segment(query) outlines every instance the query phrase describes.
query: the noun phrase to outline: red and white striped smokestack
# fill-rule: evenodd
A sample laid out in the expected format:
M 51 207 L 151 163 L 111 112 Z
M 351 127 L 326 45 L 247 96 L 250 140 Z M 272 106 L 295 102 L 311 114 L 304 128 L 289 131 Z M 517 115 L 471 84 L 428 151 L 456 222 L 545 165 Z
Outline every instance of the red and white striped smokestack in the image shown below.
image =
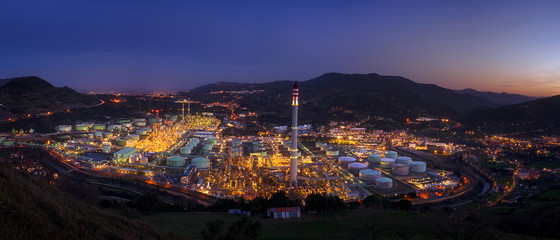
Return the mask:
M 296 81 L 293 86 L 293 96 L 292 105 L 298 105 L 298 101 L 299 89 L 298 84 Z

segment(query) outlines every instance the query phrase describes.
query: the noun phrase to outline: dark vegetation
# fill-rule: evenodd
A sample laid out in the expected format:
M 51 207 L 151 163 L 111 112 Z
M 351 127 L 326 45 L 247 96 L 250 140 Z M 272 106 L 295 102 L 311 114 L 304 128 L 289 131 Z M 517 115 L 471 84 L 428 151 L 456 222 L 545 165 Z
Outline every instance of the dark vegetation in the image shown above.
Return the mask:
M 93 207 L 82 201 L 78 201 L 67 193 L 61 192 L 52 186 L 28 176 L 24 173 L 20 172 L 5 164 L 0 164 L 0 236 L 4 239 L 180 239 L 180 236 L 163 233 L 146 223 L 136 220 L 132 220 L 111 212 Z
M 249 217 L 245 216 L 235 222 L 225 231 L 225 223 L 223 220 L 217 219 L 206 222 L 206 228 L 201 232 L 203 240 L 247 240 L 256 239 L 262 236 L 262 223 L 259 221 L 252 222 L 254 221 Z

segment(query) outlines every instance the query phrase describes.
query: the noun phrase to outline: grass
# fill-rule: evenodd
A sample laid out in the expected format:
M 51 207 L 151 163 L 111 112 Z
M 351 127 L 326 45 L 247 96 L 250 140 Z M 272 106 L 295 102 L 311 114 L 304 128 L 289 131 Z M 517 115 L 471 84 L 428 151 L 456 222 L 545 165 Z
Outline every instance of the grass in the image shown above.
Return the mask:
M 164 231 L 172 231 L 187 237 L 196 238 L 200 238 L 201 236 L 200 232 L 205 229 L 205 223 L 211 220 L 218 219 L 224 220 L 227 226 L 241 218 L 239 215 L 231 215 L 226 213 L 206 212 L 152 212 L 142 214 L 142 220 L 147 222 L 156 227 Z
M 395 221 L 396 225 L 405 224 L 412 229 L 417 229 L 420 234 L 426 234 L 417 223 L 425 223 L 425 216 L 418 215 L 404 212 L 398 212 L 386 210 L 361 210 L 350 210 L 333 212 L 326 214 L 304 214 L 303 218 L 295 219 L 264 219 L 260 217 L 254 218 L 261 221 L 263 225 L 263 237 L 260 239 L 302 239 L 370 239 L 371 235 L 370 226 L 375 223 L 380 224 L 384 224 Z M 168 212 L 158 212 L 144 215 L 141 219 L 165 231 L 172 231 L 180 234 L 186 237 L 201 237 L 200 233 L 205 227 L 205 223 L 210 220 L 217 219 L 222 219 L 229 225 L 239 219 L 240 215 L 230 215 L 225 213 L 209 212 L 190 212 L 186 213 Z
M 539 195 L 539 199 L 549 199 L 560 200 L 560 189 L 551 189 Z

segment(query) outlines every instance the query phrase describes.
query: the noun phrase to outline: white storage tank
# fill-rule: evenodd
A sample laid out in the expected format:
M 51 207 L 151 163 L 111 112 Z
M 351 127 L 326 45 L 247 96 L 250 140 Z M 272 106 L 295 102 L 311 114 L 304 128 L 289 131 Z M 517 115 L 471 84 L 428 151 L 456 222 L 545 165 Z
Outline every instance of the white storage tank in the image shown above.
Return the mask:
M 392 179 L 384 177 L 380 177 L 375 180 L 375 186 L 379 189 L 391 189 L 393 187 L 393 183 Z
M 182 154 L 191 154 L 191 149 L 192 151 L 191 147 L 187 147 L 189 146 L 185 147 L 181 147 L 180 152 Z
M 184 166 L 185 164 L 185 158 L 178 156 L 174 156 L 167 158 L 167 166 L 177 167 Z
M 410 164 L 410 172 L 415 173 L 421 173 L 426 172 L 426 163 L 421 161 L 412 161 Z
M 330 148 L 326 150 L 326 155 L 329 156 L 337 156 L 339 155 L 339 151 L 333 148 Z
M 105 130 L 105 126 L 106 128 L 105 124 L 93 124 L 92 128 L 95 130 Z
M 89 129 L 89 125 L 82 123 L 81 124 L 77 124 L 75 127 L 76 130 L 81 131 L 87 131 Z
M 70 132 L 72 130 L 72 126 L 70 125 L 60 125 L 57 127 L 57 131 L 62 132 Z
M 343 167 L 346 168 L 348 165 L 349 164 L 356 161 L 356 158 L 347 156 L 343 156 L 338 159 L 338 164 Z
M 376 164 L 379 164 L 382 157 L 381 155 L 376 154 L 372 154 L 368 156 L 368 162 Z
M 316 142 L 315 145 L 315 147 L 320 148 L 321 146 L 322 145 L 325 143 L 321 142 Z
M 191 160 L 191 164 L 195 166 L 198 169 L 205 169 L 209 168 L 209 166 L 210 162 L 208 158 L 195 158 Z
M 326 151 L 327 149 L 331 147 L 331 146 L 328 145 L 328 144 L 324 144 L 320 146 L 320 147 L 322 151 Z
M 380 161 L 380 167 L 385 169 L 389 169 L 392 168 L 395 162 L 395 160 L 391 158 L 382 158 Z
M 393 168 L 392 173 L 396 175 L 403 176 L 409 174 L 409 166 L 406 164 L 396 163 Z
M 393 151 L 388 151 L 386 152 L 384 157 L 387 158 L 396 159 L 398 155 L 397 152 Z
M 107 130 L 110 131 L 117 130 L 122 128 L 122 125 L 118 124 L 110 124 L 107 126 Z
M 409 157 L 405 156 L 399 156 L 398 158 L 397 156 L 396 163 L 410 165 L 410 162 L 413 160 Z
M 369 166 L 367 164 L 359 162 L 354 162 L 349 164 L 348 165 L 348 171 L 353 174 L 356 175 L 358 175 L 360 171 L 365 169 Z
M 378 178 L 382 176 L 380 171 L 372 169 L 364 169 L 359 172 L 359 178 L 364 181 L 371 182 L 373 182 Z
M 111 144 L 109 143 L 103 143 L 102 146 L 102 151 L 105 153 L 109 153 L 111 150 Z

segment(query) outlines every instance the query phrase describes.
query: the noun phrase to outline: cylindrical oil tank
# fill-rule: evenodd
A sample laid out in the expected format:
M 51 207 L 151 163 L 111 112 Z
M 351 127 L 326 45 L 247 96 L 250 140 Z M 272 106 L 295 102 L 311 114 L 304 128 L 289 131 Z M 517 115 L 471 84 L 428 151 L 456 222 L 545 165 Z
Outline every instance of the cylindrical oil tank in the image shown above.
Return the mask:
M 81 123 L 82 124 L 77 124 L 75 127 L 76 130 L 81 131 L 85 131 L 89 129 L 89 126 L 87 124 Z
M 398 155 L 397 152 L 393 151 L 387 151 L 384 156 L 386 158 L 396 159 Z
M 150 124 L 150 125 L 154 125 L 155 124 L 157 119 L 155 118 L 149 118 L 148 121 Z
M 62 132 L 68 132 L 72 130 L 72 126 L 70 125 L 60 125 L 57 127 L 57 131 Z
M 185 158 L 178 156 L 174 156 L 167 158 L 167 166 L 177 167 L 184 166 L 185 164 Z
M 131 137 L 129 138 L 133 140 L 138 140 L 139 139 L 139 135 L 133 134 L 131 134 L 127 137 Z
M 109 144 L 103 144 L 102 147 L 102 151 L 105 153 L 109 153 L 111 150 L 111 145 Z
M 395 160 L 391 158 L 382 158 L 380 161 L 380 167 L 385 169 L 389 169 L 392 168 L 395 162 Z
M 171 122 L 175 122 L 178 118 L 178 116 L 176 115 L 171 115 L 169 119 Z
M 324 144 L 320 146 L 320 147 L 322 151 L 327 151 L 325 150 L 329 148 L 332 147 L 327 144 Z
M 105 130 L 106 128 L 105 124 L 95 124 L 91 127 L 95 130 Z
M 92 133 L 88 133 L 87 135 L 89 139 L 93 139 L 94 138 L 94 134 Z
M 205 169 L 209 168 L 210 160 L 206 158 L 195 158 L 191 160 L 191 164 L 195 166 L 199 169 Z
M 377 170 L 371 169 L 364 169 L 359 171 L 359 178 L 364 181 L 370 182 L 374 182 L 376 178 L 382 177 L 381 172 Z
M 149 158 L 147 157 L 141 157 L 139 163 L 142 164 L 148 164 L 148 162 Z
M 321 142 L 316 142 L 315 145 L 315 147 L 320 148 L 321 146 L 322 145 L 325 143 Z
M 135 118 L 131 120 L 136 123 L 137 122 L 146 122 L 146 119 L 144 118 Z
M 392 173 L 396 175 L 403 176 L 409 174 L 409 166 L 406 164 L 397 163 L 393 166 Z
M 136 133 L 136 134 L 144 136 L 147 135 L 147 130 L 143 129 L 139 129 L 135 131 Z
M 134 122 L 134 125 L 139 127 L 143 127 L 146 126 L 146 122 L 144 121 L 140 122 Z
M 343 157 L 338 158 L 338 164 L 343 167 L 345 168 L 349 166 L 347 165 L 349 164 L 356 161 L 356 158 L 347 156 L 343 156 Z
M 132 121 L 129 119 L 117 119 L 117 123 L 127 123 Z
M 183 154 L 191 154 L 191 150 L 193 150 L 189 147 L 181 147 L 180 149 L 180 153 Z
M 426 172 L 426 163 L 421 161 L 412 161 L 410 164 L 410 172 L 415 173 L 421 173 Z
M 116 141 L 116 145 L 121 146 L 125 146 L 127 144 L 127 140 L 123 138 L 118 138 Z
M 107 130 L 110 131 L 117 130 L 122 128 L 122 125 L 120 124 L 110 124 L 107 126 Z
M 393 187 L 393 183 L 392 179 L 384 177 L 380 177 L 375 180 L 375 186 L 379 189 L 391 189 Z
M 339 155 L 339 151 L 333 148 L 330 148 L 326 150 L 326 155 L 329 156 L 333 156 L 331 157 L 337 156 Z
M 132 127 L 132 123 L 122 123 L 122 127 L 124 128 L 128 128 Z
M 113 133 L 109 132 L 103 132 L 103 136 L 106 138 L 112 138 L 114 136 Z
M 95 139 L 99 139 L 98 140 L 103 138 L 103 132 L 94 132 L 94 135 Z
M 360 171 L 365 169 L 369 166 L 367 164 L 359 162 L 348 163 L 348 171 L 353 174 L 356 175 L 358 175 Z
M 396 163 L 409 165 L 412 160 L 410 157 L 404 156 L 399 156 L 398 158 L 397 156 Z
M 381 155 L 376 154 L 372 154 L 368 156 L 368 162 L 376 164 L 379 164 L 382 157 Z

